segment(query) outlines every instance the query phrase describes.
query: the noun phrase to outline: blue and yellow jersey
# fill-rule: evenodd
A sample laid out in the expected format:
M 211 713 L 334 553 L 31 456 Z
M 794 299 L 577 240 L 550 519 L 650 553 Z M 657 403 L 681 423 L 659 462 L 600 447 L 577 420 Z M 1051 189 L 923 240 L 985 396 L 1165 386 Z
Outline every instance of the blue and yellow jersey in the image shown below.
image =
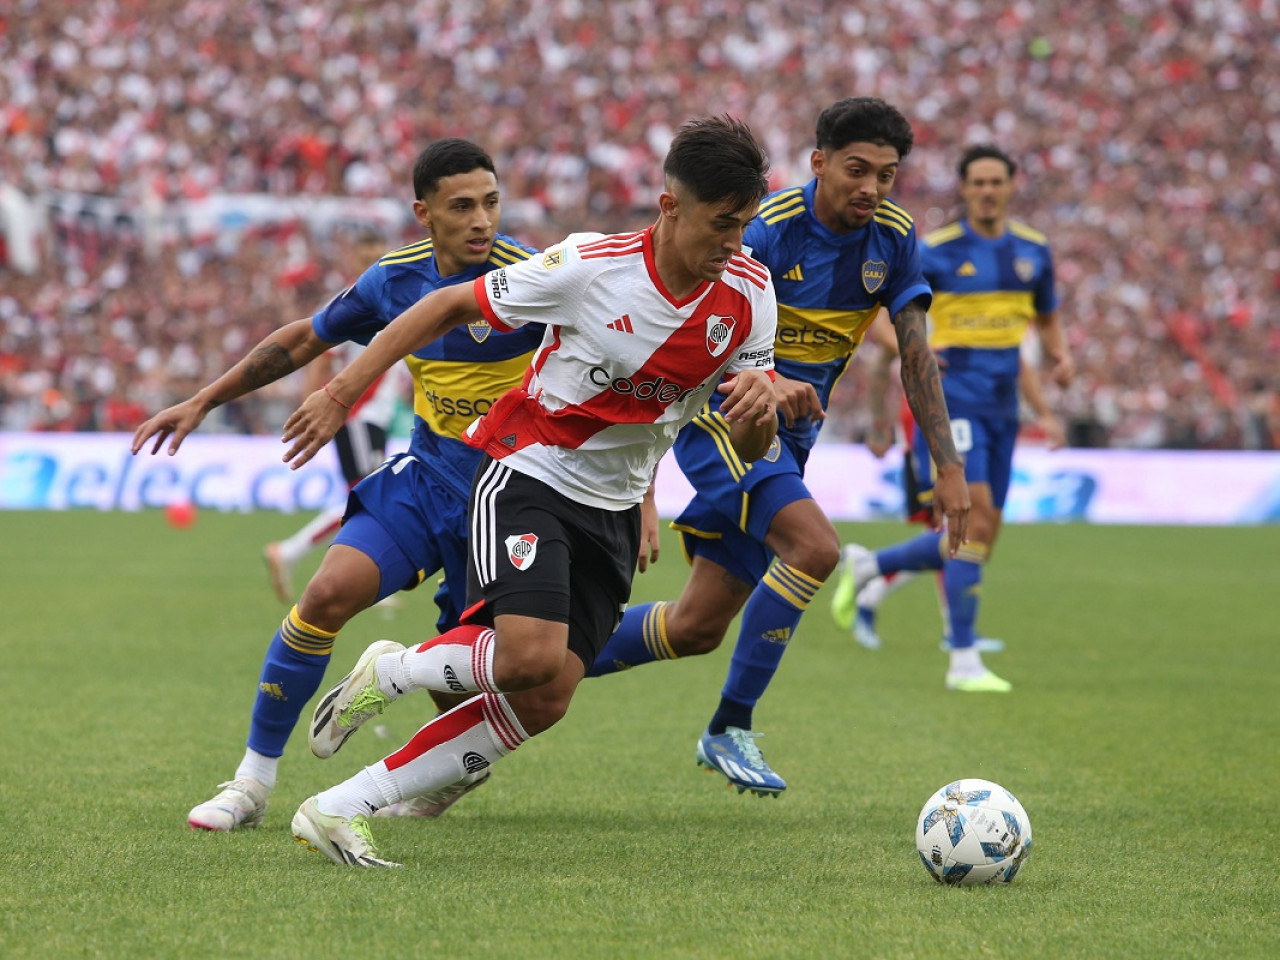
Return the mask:
M 543 328 L 536 324 L 508 334 L 497 334 L 484 320 L 452 330 L 405 359 L 414 379 L 415 428 L 409 450 L 430 466 L 438 467 L 468 486 L 480 454 L 460 440 L 465 429 L 508 389 L 519 384 L 542 337 Z M 537 252 L 500 233 L 486 262 L 442 278 L 438 271 L 430 238 L 388 253 L 313 317 L 313 330 L 328 343 L 351 340 L 364 344 L 405 310 L 434 289 L 469 282 L 486 272 L 527 259 Z
M 993 240 L 976 234 L 965 219 L 941 228 L 923 237 L 921 254 L 925 274 L 933 290 L 931 343 L 944 361 L 943 384 L 950 412 L 1016 417 L 1020 343 L 1036 315 L 1052 313 L 1057 307 L 1052 259 L 1046 236 L 1020 223 L 1010 220 L 1004 235 Z
M 781 190 L 767 197 L 745 232 L 744 242 L 752 256 L 770 269 L 778 303 L 778 330 L 775 351 L 776 369 L 783 376 L 813 384 L 825 410 L 833 388 L 882 305 L 893 317 L 910 301 L 923 296 L 927 307 L 931 290 L 923 277 L 913 221 L 903 208 L 887 199 L 881 203 L 869 225 L 846 234 L 835 233 L 822 224 L 813 211 L 816 179 L 804 186 Z M 800 421 L 789 431 L 781 425 L 782 437 L 808 450 L 816 438 L 819 425 Z

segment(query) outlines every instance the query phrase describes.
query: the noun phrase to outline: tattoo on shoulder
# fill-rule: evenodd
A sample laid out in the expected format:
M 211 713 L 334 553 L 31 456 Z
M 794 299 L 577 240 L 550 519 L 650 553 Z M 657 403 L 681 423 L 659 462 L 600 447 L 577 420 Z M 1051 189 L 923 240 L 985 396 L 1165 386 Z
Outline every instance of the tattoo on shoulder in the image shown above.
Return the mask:
M 292 372 L 295 368 L 287 350 L 278 344 L 269 344 L 258 347 L 249 355 L 244 372 L 244 385 L 251 390 L 275 381 Z

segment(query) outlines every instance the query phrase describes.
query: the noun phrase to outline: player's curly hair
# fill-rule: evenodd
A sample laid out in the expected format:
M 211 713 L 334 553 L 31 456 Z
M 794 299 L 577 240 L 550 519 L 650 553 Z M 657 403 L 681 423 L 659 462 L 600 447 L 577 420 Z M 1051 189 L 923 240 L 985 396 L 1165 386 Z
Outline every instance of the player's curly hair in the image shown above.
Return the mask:
M 691 120 L 682 125 L 670 146 L 663 167 L 665 178 L 677 181 L 692 192 L 699 202 L 708 203 L 730 202 L 736 211 L 759 203 L 768 192 L 769 159 L 746 122 L 726 115 Z
M 914 134 L 910 124 L 899 110 L 882 99 L 871 97 L 855 97 L 839 100 L 822 111 L 818 118 L 816 128 L 816 149 L 826 152 L 840 149 L 853 142 L 867 142 L 894 147 L 902 160 L 909 154 L 914 144 Z
M 1011 157 L 997 146 L 989 143 L 972 144 L 964 150 L 956 168 L 959 177 L 962 181 L 966 179 L 969 166 L 974 162 L 981 159 L 996 159 L 1005 164 L 1009 178 L 1013 177 L 1017 170 L 1017 165 Z
M 414 164 L 413 182 L 416 199 L 423 200 L 437 189 L 442 178 L 467 173 L 477 169 L 483 169 L 496 175 L 495 163 L 484 149 L 471 141 L 459 138 L 446 138 L 435 141 L 420 153 Z

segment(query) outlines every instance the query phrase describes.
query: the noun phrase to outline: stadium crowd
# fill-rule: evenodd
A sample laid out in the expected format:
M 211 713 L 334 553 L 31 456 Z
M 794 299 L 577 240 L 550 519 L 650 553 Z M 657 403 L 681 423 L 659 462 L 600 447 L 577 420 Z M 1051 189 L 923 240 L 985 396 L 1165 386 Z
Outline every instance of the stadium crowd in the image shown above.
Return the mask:
M 349 281 L 349 223 L 276 220 L 210 232 L 133 227 L 219 194 L 265 194 L 293 202 L 332 196 L 409 202 L 409 171 L 415 155 L 432 137 L 469 136 L 492 151 L 504 190 L 504 231 L 541 246 L 577 229 L 622 230 L 650 223 L 654 173 L 677 125 L 689 116 L 728 111 L 748 119 L 769 146 L 778 187 L 805 181 L 815 108 L 843 95 L 879 95 L 903 108 L 918 137 L 893 196 L 928 230 L 955 216 L 955 159 L 965 143 L 992 139 L 1023 163 L 1014 215 L 1051 237 L 1067 328 L 1081 375 L 1066 396 L 1049 396 L 1069 417 L 1073 443 L 1144 447 L 1280 449 L 1280 198 L 1272 159 L 1280 150 L 1280 0 L 1013 0 L 904 0 L 875 7 L 802 0 L 782 4 L 751 0 L 400 0 L 98 0 L 91 4 L 18 0 L 0 15 L 0 221 L 24 201 L 48 218 L 40 256 L 19 270 L 13 236 L 0 252 L 0 430 L 123 430 L 208 381 L 274 326 L 308 314 Z M 273 431 L 299 396 L 293 377 L 221 412 L 221 429 Z M 857 364 L 840 385 L 827 438 L 858 440 L 870 425 Z M 90 223 L 57 213 L 56 197 L 111 197 L 114 208 L 151 217 Z M 387 232 L 388 246 L 418 238 L 408 217 Z

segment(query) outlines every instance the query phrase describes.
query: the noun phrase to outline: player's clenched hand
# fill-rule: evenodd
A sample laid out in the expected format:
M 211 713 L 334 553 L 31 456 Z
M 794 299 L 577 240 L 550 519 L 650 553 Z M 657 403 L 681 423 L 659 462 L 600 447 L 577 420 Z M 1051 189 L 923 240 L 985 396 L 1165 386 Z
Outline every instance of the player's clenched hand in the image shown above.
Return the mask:
M 306 463 L 335 436 L 345 420 L 348 410 L 338 403 L 323 388 L 310 394 L 286 422 L 283 429 L 282 442 L 292 444 L 282 458 L 294 470 Z
M 811 384 L 778 376 L 774 383 L 777 410 L 788 428 L 793 428 L 797 419 L 823 420 L 826 415 L 815 389 Z
M 954 558 L 962 544 L 966 542 L 970 507 L 970 499 L 963 466 L 959 464 L 949 464 L 939 469 L 934 488 L 934 529 L 942 529 L 944 520 L 948 535 L 948 552 L 950 557 Z
M 196 429 L 207 415 L 206 404 L 195 396 L 185 401 L 165 409 L 144 422 L 135 429 L 131 450 L 135 456 L 152 437 L 156 440 L 150 452 L 154 456 L 167 438 L 172 437 L 167 452 L 169 456 L 175 455 L 186 436 Z
M 740 422 L 761 426 L 775 419 L 777 415 L 776 397 L 772 381 L 767 373 L 755 369 L 744 371 L 729 381 L 723 382 L 717 387 L 717 391 L 725 395 L 720 407 L 720 412 L 730 424 Z

